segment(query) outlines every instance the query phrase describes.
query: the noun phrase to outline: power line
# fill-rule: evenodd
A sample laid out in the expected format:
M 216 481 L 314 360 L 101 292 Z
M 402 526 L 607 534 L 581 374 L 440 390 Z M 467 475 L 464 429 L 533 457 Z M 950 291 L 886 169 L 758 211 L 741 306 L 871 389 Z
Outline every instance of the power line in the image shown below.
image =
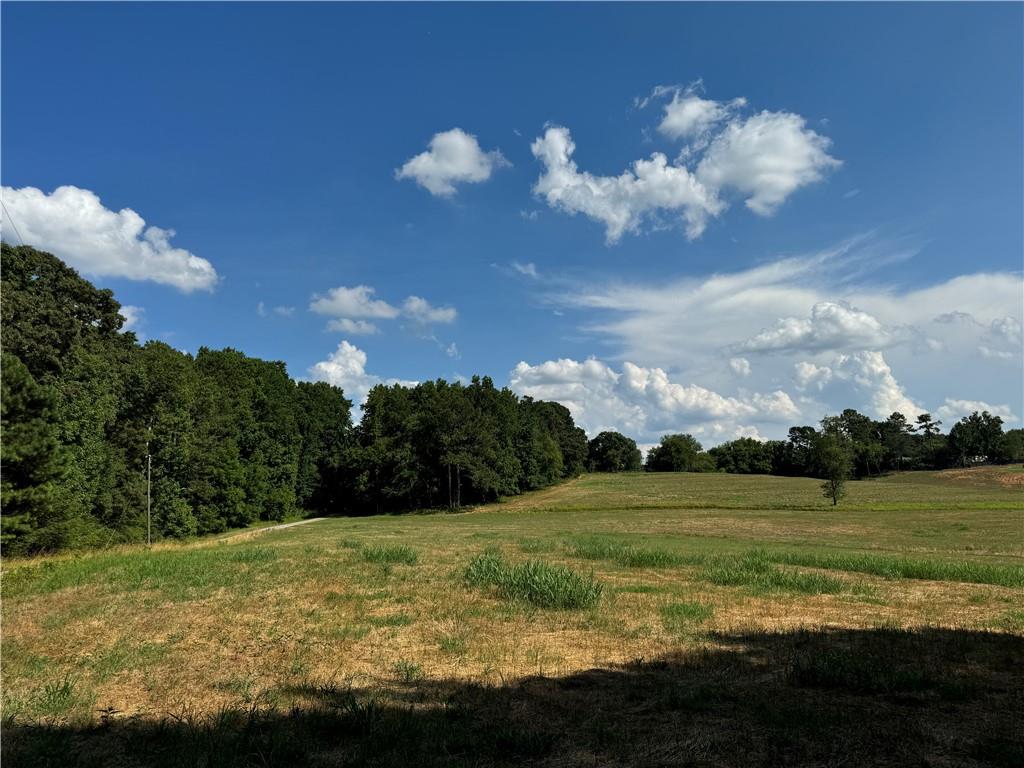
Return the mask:
M 14 221 L 5 205 L 0 197 L 0 206 L 2 206 L 3 211 L 11 225 L 15 233 L 18 238 L 19 242 L 23 247 L 25 243 L 18 230 Z

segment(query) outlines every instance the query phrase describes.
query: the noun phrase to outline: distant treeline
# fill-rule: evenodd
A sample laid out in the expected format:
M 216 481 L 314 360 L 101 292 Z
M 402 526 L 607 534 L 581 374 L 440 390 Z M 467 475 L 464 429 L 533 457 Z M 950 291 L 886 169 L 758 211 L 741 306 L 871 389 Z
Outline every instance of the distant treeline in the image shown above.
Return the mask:
M 823 477 L 826 463 L 830 464 L 837 450 L 843 458 L 847 477 L 862 478 L 894 471 L 943 469 L 989 463 L 998 464 L 1024 462 L 1024 428 L 1003 432 L 1001 418 L 987 412 L 973 413 L 954 424 L 947 436 L 939 432 L 942 421 L 935 421 L 929 413 L 920 414 L 912 425 L 901 413 L 894 413 L 883 421 L 876 421 L 852 409 L 846 409 L 840 415 L 823 418 L 819 428 L 804 426 L 790 428 L 787 440 L 760 441 L 750 438 L 741 438 L 724 443 L 705 451 L 696 438 L 688 434 L 665 435 L 648 453 L 644 463 L 635 441 L 615 432 L 600 433 L 589 445 L 588 468 L 594 471 L 676 471 Z
M 482 377 L 465 385 L 436 381 L 412 387 L 380 386 L 370 392 L 360 425 L 352 426 L 351 403 L 337 386 L 291 380 L 283 363 L 254 359 L 234 350 L 200 349 L 194 357 L 155 340 L 141 346 L 132 332 L 124 332 L 120 306 L 109 290 L 99 290 L 54 256 L 28 247 L 2 246 L 2 536 L 5 552 L 30 552 L 146 540 L 147 453 L 152 461 L 152 518 L 154 538 L 183 537 L 284 518 L 300 512 L 364 514 L 477 503 L 542 487 L 585 470 L 587 438 L 562 405 L 522 398 Z

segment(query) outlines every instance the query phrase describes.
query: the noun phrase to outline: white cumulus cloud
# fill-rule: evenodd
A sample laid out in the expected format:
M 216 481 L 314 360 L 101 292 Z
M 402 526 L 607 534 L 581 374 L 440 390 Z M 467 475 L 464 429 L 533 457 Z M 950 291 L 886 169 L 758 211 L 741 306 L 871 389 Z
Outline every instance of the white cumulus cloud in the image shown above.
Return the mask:
M 417 382 L 394 379 L 384 379 L 366 371 L 367 357 L 366 352 L 346 340 L 342 340 L 335 351 L 330 354 L 327 359 L 316 363 L 308 369 L 309 375 L 313 381 L 324 381 L 342 389 L 347 397 L 360 406 L 364 403 L 370 389 L 379 384 L 402 384 L 408 386 L 415 386 Z
M 591 435 L 607 429 L 619 430 L 641 440 L 669 432 L 688 431 L 721 440 L 742 434 L 757 433 L 751 421 L 782 421 L 799 417 L 800 411 L 787 394 L 781 391 L 744 397 L 727 396 L 695 384 L 684 384 L 674 381 L 663 369 L 642 367 L 626 361 L 618 371 L 603 361 L 592 358 L 584 361 L 569 359 L 550 360 L 536 365 L 520 362 L 510 374 L 510 387 L 519 394 L 559 402 L 568 408 L 577 422 Z
M 1012 344 L 1021 318 L 1024 281 L 1019 273 L 973 273 L 929 284 L 896 285 L 871 281 L 874 274 L 890 275 L 884 266 L 908 255 L 908 243 L 868 234 L 808 255 L 786 257 L 730 272 L 645 281 L 548 279 L 540 296 L 554 309 L 565 312 L 564 324 L 575 320 L 582 338 L 608 349 L 610 358 L 673 371 L 673 375 L 715 391 L 734 391 L 738 374 L 723 362 L 741 356 L 751 360 L 751 375 L 740 380 L 749 391 L 770 392 L 791 382 L 806 424 L 851 406 L 880 417 L 915 406 L 934 411 L 950 393 L 989 403 L 1006 403 L 1018 415 L 1024 407 L 1020 384 L 1024 370 L 1021 346 Z M 881 374 L 860 378 L 877 382 L 873 388 L 856 382 L 853 361 L 837 371 L 836 357 L 864 352 L 881 353 L 892 380 Z M 757 423 L 760 433 L 772 438 L 785 436 L 775 425 Z M 742 349 L 754 338 L 757 352 Z
M 676 90 L 670 102 L 664 106 L 664 116 L 658 127 L 659 132 L 670 138 L 675 139 L 700 137 L 722 121 L 734 114 L 736 110 L 746 104 L 746 100 L 741 97 L 730 102 L 721 102 L 703 98 L 691 88 L 684 90 Z
M 895 412 L 901 413 L 910 421 L 927 410 L 913 401 L 906 393 L 903 386 L 898 382 L 881 352 L 875 351 L 863 351 L 848 355 L 840 355 L 833 367 L 834 374 L 842 378 L 851 378 L 857 387 L 868 392 L 874 417 L 885 418 Z
M 820 366 L 808 361 L 800 361 L 795 366 L 795 376 L 798 389 L 803 390 L 815 387 L 819 390 L 823 389 L 833 378 L 833 371 L 827 366 Z
M 737 375 L 743 377 L 750 377 L 752 370 L 750 362 L 746 358 L 740 357 L 735 357 L 730 359 L 729 364 L 732 371 Z
M 956 421 L 975 412 L 982 412 L 986 411 L 995 416 L 999 416 L 1005 422 L 1016 422 L 1018 418 L 1007 404 L 991 404 L 983 401 L 946 398 L 942 406 L 937 409 L 937 414 L 945 423 L 947 429 L 951 428 Z
M 337 318 L 330 321 L 327 326 L 327 330 L 334 331 L 338 331 L 353 335 L 370 335 L 378 333 L 379 329 L 375 324 L 364 320 L 355 320 L 348 318 Z
M 329 290 L 326 295 L 314 294 L 309 309 L 318 314 L 341 317 L 390 319 L 399 316 L 399 309 L 382 300 L 374 299 L 375 289 L 364 284 L 353 287 L 340 286 Z
M 838 302 L 827 301 L 814 304 L 808 319 L 792 317 L 780 318 L 772 328 L 765 330 L 739 345 L 744 351 L 759 352 L 774 350 L 812 350 L 885 346 L 892 336 L 874 316 Z
M 454 322 L 457 316 L 457 311 L 451 307 L 436 307 L 430 304 L 427 300 L 417 296 L 408 296 L 403 304 L 402 309 L 402 314 L 414 322 L 422 325 L 447 324 Z
M 770 216 L 798 189 L 821 180 L 827 172 L 840 166 L 841 162 L 830 155 L 831 140 L 807 127 L 805 119 L 796 113 L 764 111 L 748 116 L 740 114 L 747 103 L 743 97 L 724 102 L 702 97 L 699 82 L 684 89 L 677 86 L 659 86 L 649 98 L 636 101 L 640 109 L 671 94 L 658 129 L 665 137 L 688 140 L 673 163 L 661 151 L 635 162 L 618 176 L 601 176 L 580 170 L 573 157 L 576 148 L 568 128 L 551 125 L 530 147 L 544 169 L 532 191 L 552 208 L 571 214 L 581 213 L 604 224 L 607 244 L 616 243 L 625 232 L 637 233 L 648 220 L 660 226 L 659 215 L 673 215 L 681 219 L 690 240 L 701 236 L 709 220 L 723 213 L 734 195 L 744 199 L 748 209 L 761 216 Z
M 684 166 L 671 165 L 664 154 L 655 152 L 646 160 L 636 160 L 631 168 L 616 176 L 598 176 L 580 171 L 572 157 L 575 145 L 567 128 L 552 125 L 531 146 L 532 152 L 542 163 L 544 171 L 533 188 L 534 194 L 544 198 L 550 207 L 572 214 L 580 213 L 605 224 L 607 243 L 616 243 L 625 232 L 637 232 L 644 221 L 656 212 L 665 211 L 679 215 L 685 223 L 688 238 L 697 238 L 703 233 L 708 218 L 721 212 L 725 208 L 714 192 L 708 189 Z
M 710 188 L 733 188 L 746 196 L 746 206 L 755 213 L 764 216 L 772 215 L 786 199 L 799 188 L 821 180 L 826 172 L 839 166 L 841 162 L 827 154 L 832 141 L 807 128 L 805 119 L 793 113 L 764 111 L 745 120 L 732 120 L 711 142 L 697 169 L 697 177 Z
M 170 243 L 175 234 L 173 230 L 147 225 L 144 219 L 129 207 L 116 212 L 106 208 L 94 192 L 73 186 L 61 186 L 48 194 L 34 187 L 14 188 L 3 186 L 0 195 L 17 231 L 26 244 L 53 253 L 78 270 L 90 276 L 125 278 L 171 285 L 186 293 L 198 290 L 212 291 L 219 279 L 216 271 L 209 261 Z M 2 225 L 7 229 L 12 223 L 5 212 Z
M 448 197 L 455 194 L 457 183 L 479 183 L 489 179 L 493 171 L 509 164 L 499 150 L 483 151 L 476 137 L 458 128 L 453 129 L 435 134 L 429 144 L 429 149 L 413 157 L 394 173 L 397 179 L 411 179 L 435 196 Z

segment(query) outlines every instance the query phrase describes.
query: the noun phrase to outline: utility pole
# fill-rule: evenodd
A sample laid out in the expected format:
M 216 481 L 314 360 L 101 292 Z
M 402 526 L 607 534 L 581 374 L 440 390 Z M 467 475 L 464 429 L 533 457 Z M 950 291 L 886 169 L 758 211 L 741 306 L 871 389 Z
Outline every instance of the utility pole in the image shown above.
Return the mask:
M 149 449 L 149 439 L 146 443 L 147 455 L 147 540 L 147 545 L 151 547 L 151 482 L 151 455 Z

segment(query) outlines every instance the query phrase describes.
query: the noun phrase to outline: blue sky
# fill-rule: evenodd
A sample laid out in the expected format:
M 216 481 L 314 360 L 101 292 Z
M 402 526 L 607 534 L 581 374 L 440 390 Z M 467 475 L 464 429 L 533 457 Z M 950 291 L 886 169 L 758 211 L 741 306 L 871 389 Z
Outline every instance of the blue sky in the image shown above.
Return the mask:
M 519 392 L 566 401 L 586 429 L 618 428 L 649 444 L 663 431 L 694 431 L 707 445 L 742 433 L 771 437 L 850 405 L 873 415 L 926 409 L 951 422 L 980 403 L 1019 427 L 1022 404 L 1022 45 L 1022 5 L 648 5 L 10 4 L 3 4 L 2 135 L 4 202 L 25 239 L 60 255 L 136 310 L 136 333 L 186 349 L 229 346 L 286 363 L 293 376 L 332 379 L 356 397 L 374 382 L 488 374 Z

